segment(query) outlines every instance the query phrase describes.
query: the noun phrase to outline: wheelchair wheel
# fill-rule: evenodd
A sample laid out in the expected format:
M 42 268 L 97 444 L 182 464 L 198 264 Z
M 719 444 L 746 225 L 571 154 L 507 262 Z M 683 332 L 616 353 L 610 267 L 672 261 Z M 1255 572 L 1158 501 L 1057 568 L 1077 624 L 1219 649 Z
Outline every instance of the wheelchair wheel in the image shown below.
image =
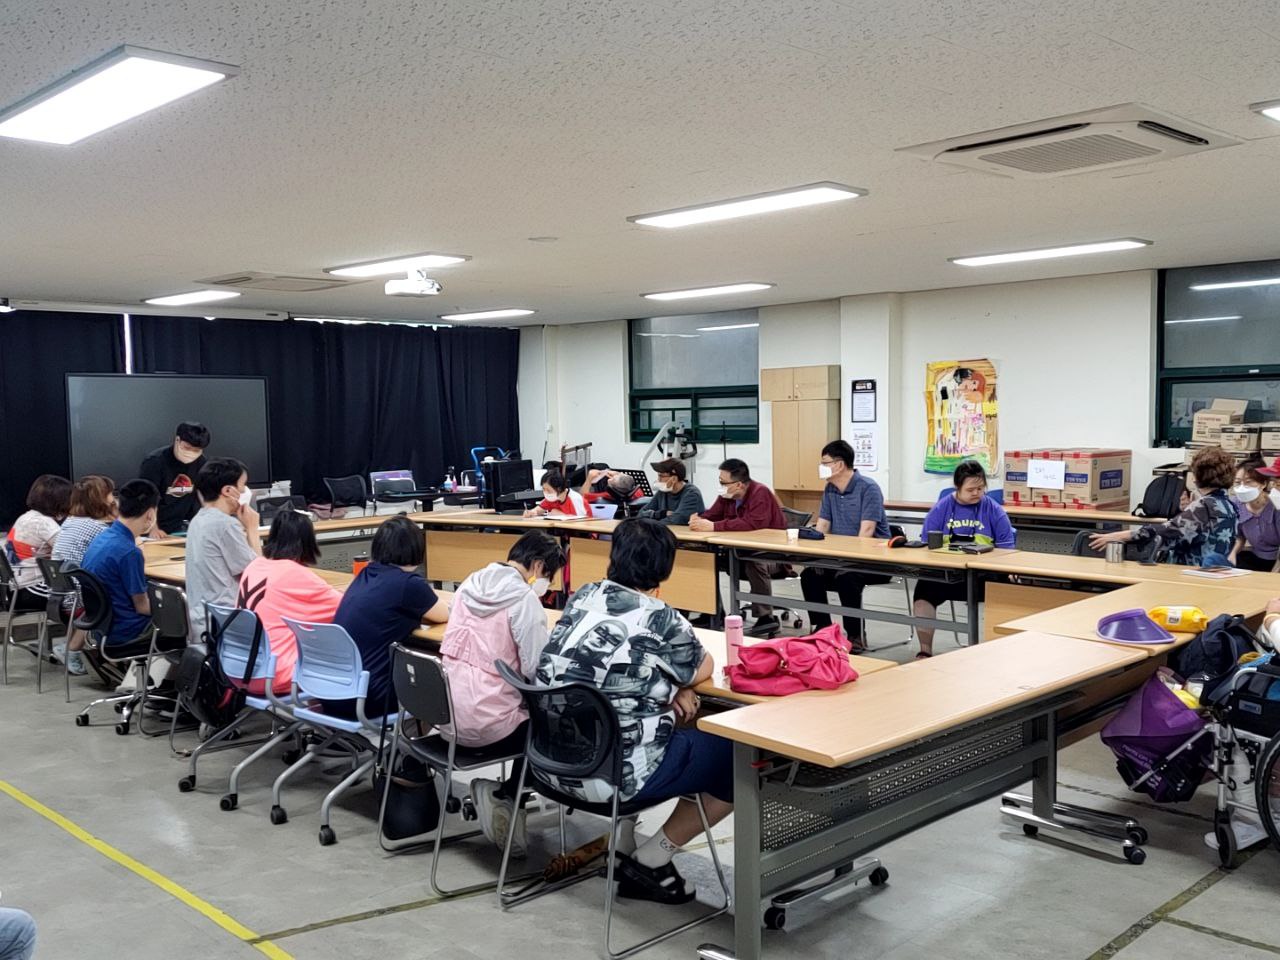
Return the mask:
M 1280 734 L 1272 739 L 1262 750 L 1255 772 L 1255 798 L 1259 816 L 1273 844 L 1280 850 Z

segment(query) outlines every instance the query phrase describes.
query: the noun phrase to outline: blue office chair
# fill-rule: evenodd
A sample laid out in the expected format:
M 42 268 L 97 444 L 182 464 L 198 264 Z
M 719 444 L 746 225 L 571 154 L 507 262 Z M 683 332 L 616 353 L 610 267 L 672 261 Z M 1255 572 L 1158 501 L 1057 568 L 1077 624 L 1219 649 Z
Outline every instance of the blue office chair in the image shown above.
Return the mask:
M 994 489 L 988 489 L 987 496 L 994 502 L 1003 506 L 1004 502 L 1004 494 L 1003 489 L 999 488 Z
M 505 681 L 520 692 L 529 714 L 529 736 L 517 794 L 522 795 L 527 783 L 541 795 L 561 805 L 561 809 L 573 809 L 610 819 L 607 865 L 557 882 L 538 882 L 535 890 L 527 886 L 510 892 L 505 887 L 514 830 L 508 831 L 497 888 L 500 905 L 503 909 L 602 874 L 606 876 L 604 950 L 610 960 L 620 960 L 725 914 L 731 907 L 731 894 L 699 795 L 691 798 L 697 805 L 708 847 L 726 903 L 722 906 L 616 953 L 611 947 L 611 926 L 613 913 L 617 824 L 622 817 L 635 815 L 656 804 L 620 800 L 623 780 L 622 739 L 618 718 L 612 702 L 596 687 L 579 682 L 543 687 L 528 683 L 500 659 L 493 664 Z M 613 789 L 610 802 L 586 802 L 551 785 L 551 778 L 602 779 Z
M 270 816 L 272 824 L 287 823 L 287 814 L 280 802 L 283 786 L 294 774 L 329 751 L 344 751 L 350 754 L 353 771 L 327 794 L 322 804 L 319 837 L 321 845 L 336 843 L 336 836 L 329 823 L 331 806 L 335 800 L 371 771 L 377 759 L 377 752 L 369 738 L 380 738 L 395 722 L 396 714 L 368 718 L 364 711 L 370 673 L 363 669 L 359 648 L 344 628 L 333 623 L 308 623 L 282 618 L 295 636 L 298 648 L 298 658 L 293 677 L 292 694 L 295 704 L 291 715 L 317 734 L 298 760 L 282 773 L 273 784 L 273 804 Z M 325 714 L 319 705 L 300 705 L 309 700 L 355 701 L 356 720 L 349 720 Z

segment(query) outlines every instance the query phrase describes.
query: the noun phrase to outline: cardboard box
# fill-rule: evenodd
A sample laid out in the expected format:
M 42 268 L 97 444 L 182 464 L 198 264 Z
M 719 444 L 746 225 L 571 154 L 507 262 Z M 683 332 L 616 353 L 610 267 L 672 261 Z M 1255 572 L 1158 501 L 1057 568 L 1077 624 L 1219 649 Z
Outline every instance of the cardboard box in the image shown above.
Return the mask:
M 1004 459 L 1004 468 L 1002 476 L 1005 504 L 1024 506 L 1030 503 L 1032 496 L 1027 480 L 1028 462 L 1033 457 L 1043 452 L 1039 449 L 1007 450 Z
M 1027 506 L 1042 509 L 1062 509 L 1064 506 L 1060 498 L 1060 492 L 1056 491 L 1044 491 L 1038 495 L 1033 494 Z M 1058 499 L 1053 499 L 1049 494 L 1054 494 L 1058 495 Z
M 1078 449 L 1060 449 L 1047 454 L 1047 459 L 1060 459 L 1064 461 L 1064 488 L 1057 492 L 1057 501 L 1092 507 L 1104 503 L 1128 502 L 1131 495 L 1132 471 L 1132 451 L 1127 449 L 1082 448 Z
M 1226 425 L 1242 423 L 1248 404 L 1248 400 L 1222 399 L 1214 399 L 1210 407 L 1193 413 L 1192 442 L 1213 444 L 1219 442 L 1221 428 Z
M 1037 505 L 1047 504 L 1054 505 L 1060 504 L 1063 499 L 1062 491 L 1054 489 L 1038 488 L 1031 488 L 1030 493 L 1030 497 L 1033 503 Z
M 1251 453 L 1260 449 L 1260 426 L 1252 424 L 1227 424 L 1220 427 L 1219 444 L 1223 450 L 1233 453 Z
M 1280 449 L 1280 422 L 1265 422 L 1256 424 L 1260 429 L 1260 448 L 1263 450 L 1276 450 Z
M 1060 505 L 1067 510 L 1085 510 L 1130 513 L 1132 508 L 1128 499 L 1096 503 L 1084 503 L 1077 501 L 1065 501 Z

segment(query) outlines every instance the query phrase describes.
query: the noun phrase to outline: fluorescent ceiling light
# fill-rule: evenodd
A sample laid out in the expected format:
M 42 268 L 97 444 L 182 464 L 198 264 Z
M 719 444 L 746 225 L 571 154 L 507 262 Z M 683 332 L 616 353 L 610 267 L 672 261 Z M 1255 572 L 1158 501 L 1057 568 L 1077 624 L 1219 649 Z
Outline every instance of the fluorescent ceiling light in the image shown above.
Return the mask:
M 821 182 L 808 185 L 660 212 L 628 217 L 628 221 L 644 225 L 673 228 L 833 202 L 866 196 L 868 191 L 830 182 Z
M 680 333 L 658 332 L 643 332 L 636 334 L 640 337 L 651 338 L 668 338 L 691 339 L 698 339 L 701 335 L 694 333 Z
M 424 253 L 392 259 L 364 262 L 325 270 L 326 273 L 337 276 L 367 278 L 395 274 L 404 274 L 416 268 L 431 268 L 449 266 L 467 261 L 471 257 L 460 255 L 448 255 L 433 253 Z
M 125 45 L 50 86 L 0 112 L 0 136 L 65 145 L 71 144 L 238 73 L 234 66 L 148 50 Z
M 748 282 L 719 286 L 643 294 L 644 298 L 653 300 L 666 301 L 736 294 L 765 290 L 776 286 L 771 283 Z
M 751 323 L 729 324 L 725 325 L 703 327 L 695 328 L 701 332 L 707 332 L 753 328 L 760 327 L 758 322 Z
M 1280 121 L 1280 99 L 1275 99 L 1251 104 L 1249 109 L 1275 121 Z
M 1243 288 L 1263 286 L 1280 285 L 1280 277 L 1249 280 L 1191 285 L 1189 289 L 1197 291 L 1208 291 L 1213 290 Z
M 511 318 L 531 315 L 536 311 L 522 308 L 505 308 L 500 309 L 443 315 L 439 319 L 461 321 Z
M 1136 249 L 1151 245 L 1152 241 L 1134 238 L 1112 240 L 1013 252 L 952 258 L 948 261 L 958 265 L 971 266 L 981 266 L 1083 255 Z
M 1244 319 L 1241 315 L 1231 315 L 1229 316 L 1203 317 L 1199 318 L 1170 319 L 1163 322 L 1166 324 L 1195 323 L 1226 321 L 1232 321 Z
M 145 300 L 147 304 L 159 306 L 181 306 L 199 304 L 220 301 L 234 298 L 240 296 L 239 291 L 200 290 L 181 294 L 158 297 Z

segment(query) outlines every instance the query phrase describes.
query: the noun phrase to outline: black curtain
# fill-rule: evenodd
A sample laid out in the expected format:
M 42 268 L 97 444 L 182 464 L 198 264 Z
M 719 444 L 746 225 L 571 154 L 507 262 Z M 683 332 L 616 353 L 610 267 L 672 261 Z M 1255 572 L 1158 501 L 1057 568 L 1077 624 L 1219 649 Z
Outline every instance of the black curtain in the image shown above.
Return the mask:
M 132 318 L 136 372 L 266 376 L 268 383 L 273 478 L 292 480 L 295 490 L 314 500 L 326 497 L 322 478 L 368 473 L 372 470 L 411 468 L 420 483 L 437 482 L 447 467 L 468 468 L 472 446 L 495 445 L 510 449 L 518 444 L 519 428 L 516 388 L 519 348 L 518 330 L 472 328 L 433 329 L 412 326 L 149 317 Z M 234 438 L 214 438 L 211 453 L 235 456 Z
M 18 311 L 0 315 L 0 448 L 6 460 L 0 474 L 0 523 L 5 529 L 25 508 L 26 493 L 32 481 L 40 474 L 51 473 L 69 476 L 70 465 L 65 377 L 68 373 L 123 373 L 123 321 L 122 316 L 34 311 Z

